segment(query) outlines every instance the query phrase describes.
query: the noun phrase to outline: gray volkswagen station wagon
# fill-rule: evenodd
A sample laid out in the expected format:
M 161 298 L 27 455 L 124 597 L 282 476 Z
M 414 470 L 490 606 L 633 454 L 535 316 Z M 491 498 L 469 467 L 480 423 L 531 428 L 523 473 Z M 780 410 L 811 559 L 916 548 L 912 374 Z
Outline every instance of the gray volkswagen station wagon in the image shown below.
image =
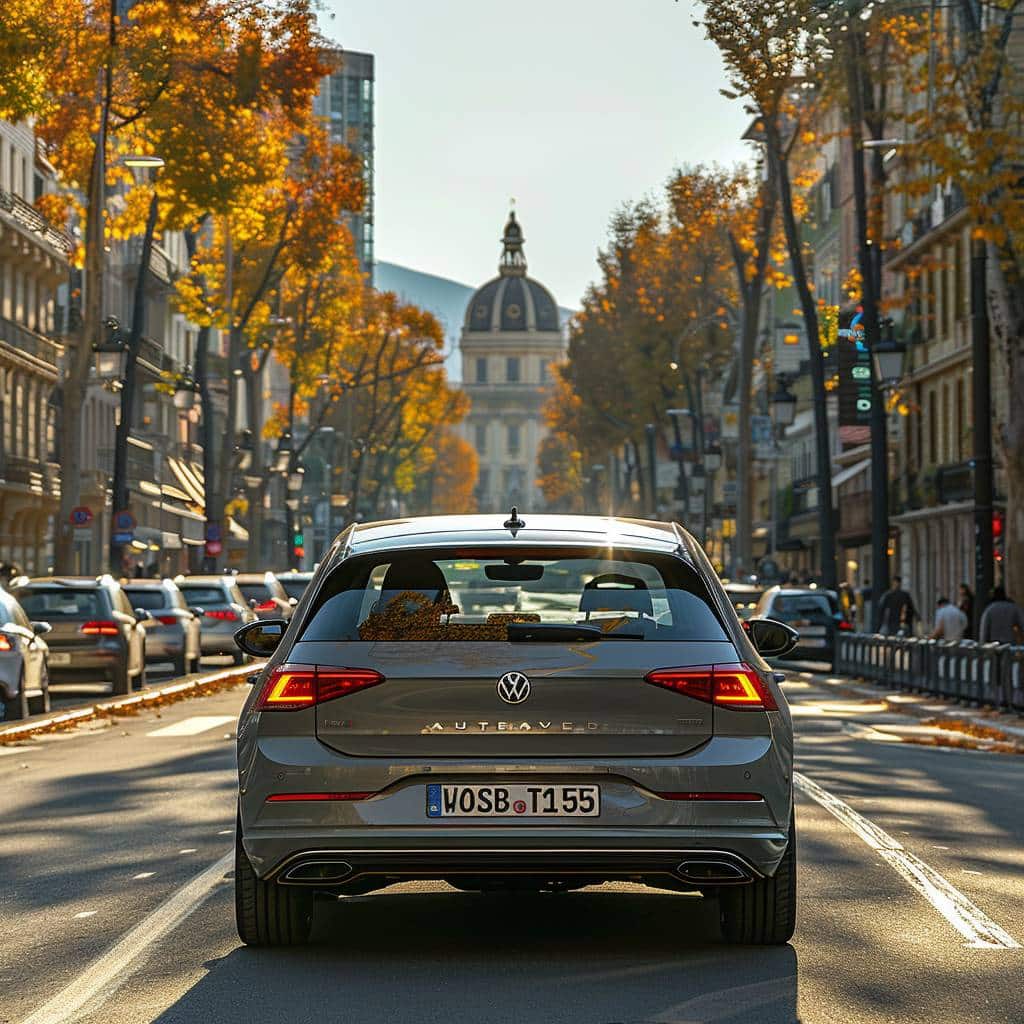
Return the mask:
M 289 622 L 262 619 L 238 630 L 235 638 L 244 652 L 268 658 L 243 708 L 238 730 L 239 798 L 235 880 L 237 925 L 242 940 L 250 945 L 294 944 L 309 938 L 316 896 L 360 894 L 412 879 L 443 880 L 461 890 L 567 890 L 619 879 L 715 899 L 727 941 L 766 944 L 787 942 L 794 930 L 796 881 L 791 718 L 776 676 L 762 658 L 787 652 L 797 635 L 784 623 L 753 619 L 742 625 L 699 544 L 677 524 L 570 515 L 510 515 L 443 516 L 354 525 L 335 539 Z

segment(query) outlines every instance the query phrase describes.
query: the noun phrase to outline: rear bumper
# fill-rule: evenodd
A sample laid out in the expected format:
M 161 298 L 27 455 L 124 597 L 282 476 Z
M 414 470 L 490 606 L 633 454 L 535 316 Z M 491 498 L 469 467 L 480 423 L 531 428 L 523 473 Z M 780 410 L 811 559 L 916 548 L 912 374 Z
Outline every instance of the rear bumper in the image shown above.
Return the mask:
M 294 853 L 276 865 L 269 876 L 280 883 L 296 885 L 345 885 L 365 879 L 432 879 L 524 876 L 614 879 L 645 878 L 687 883 L 694 886 L 744 884 L 763 876 L 764 872 L 749 856 L 732 850 L 707 846 L 677 846 L 553 845 L 540 847 L 519 844 L 487 846 L 432 845 L 413 849 L 349 847 L 307 850 Z

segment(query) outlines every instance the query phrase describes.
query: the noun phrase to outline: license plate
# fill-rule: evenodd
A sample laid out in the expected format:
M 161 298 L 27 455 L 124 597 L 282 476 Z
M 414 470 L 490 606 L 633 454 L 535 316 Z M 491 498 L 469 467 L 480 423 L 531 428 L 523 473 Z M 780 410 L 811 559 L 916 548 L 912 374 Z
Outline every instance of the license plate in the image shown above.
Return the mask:
M 600 815 L 600 791 L 597 785 L 556 785 L 530 784 L 496 785 L 429 784 L 426 788 L 426 811 L 429 818 L 444 818 L 591 817 Z
M 53 666 L 66 666 L 71 664 L 71 653 L 56 653 L 50 652 L 48 660 L 49 664 Z

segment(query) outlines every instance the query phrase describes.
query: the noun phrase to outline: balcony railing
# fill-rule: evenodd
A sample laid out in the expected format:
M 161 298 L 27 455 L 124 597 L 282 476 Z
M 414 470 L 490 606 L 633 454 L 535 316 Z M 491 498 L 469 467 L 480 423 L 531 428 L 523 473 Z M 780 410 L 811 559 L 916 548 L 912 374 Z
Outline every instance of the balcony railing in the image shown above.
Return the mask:
M 0 317 L 0 342 L 5 342 L 13 348 L 43 361 L 56 370 L 58 360 L 64 349 L 59 343 L 29 328 L 8 319 Z
M 21 226 L 36 234 L 55 249 L 61 252 L 66 256 L 70 256 L 74 250 L 74 244 L 71 238 L 64 232 L 54 228 L 38 210 L 22 198 L 1 188 L 0 190 L 0 208 Z
M 52 462 L 7 454 L 2 463 L 4 481 L 10 485 L 20 485 L 36 493 L 59 498 L 60 492 L 60 466 Z

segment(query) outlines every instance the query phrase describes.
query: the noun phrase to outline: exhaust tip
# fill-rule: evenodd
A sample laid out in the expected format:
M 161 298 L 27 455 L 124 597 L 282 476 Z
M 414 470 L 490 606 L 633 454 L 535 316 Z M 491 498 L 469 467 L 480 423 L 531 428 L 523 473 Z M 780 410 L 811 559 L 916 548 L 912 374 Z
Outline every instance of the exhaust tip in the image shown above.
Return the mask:
M 283 877 L 282 881 L 286 882 L 307 883 L 318 883 L 339 882 L 353 873 L 353 867 L 345 861 L 315 860 L 309 860 L 296 865 L 289 869 Z
M 732 861 L 709 859 L 689 859 L 677 865 L 676 873 L 685 880 L 696 884 L 737 884 L 752 881 L 751 873 Z

